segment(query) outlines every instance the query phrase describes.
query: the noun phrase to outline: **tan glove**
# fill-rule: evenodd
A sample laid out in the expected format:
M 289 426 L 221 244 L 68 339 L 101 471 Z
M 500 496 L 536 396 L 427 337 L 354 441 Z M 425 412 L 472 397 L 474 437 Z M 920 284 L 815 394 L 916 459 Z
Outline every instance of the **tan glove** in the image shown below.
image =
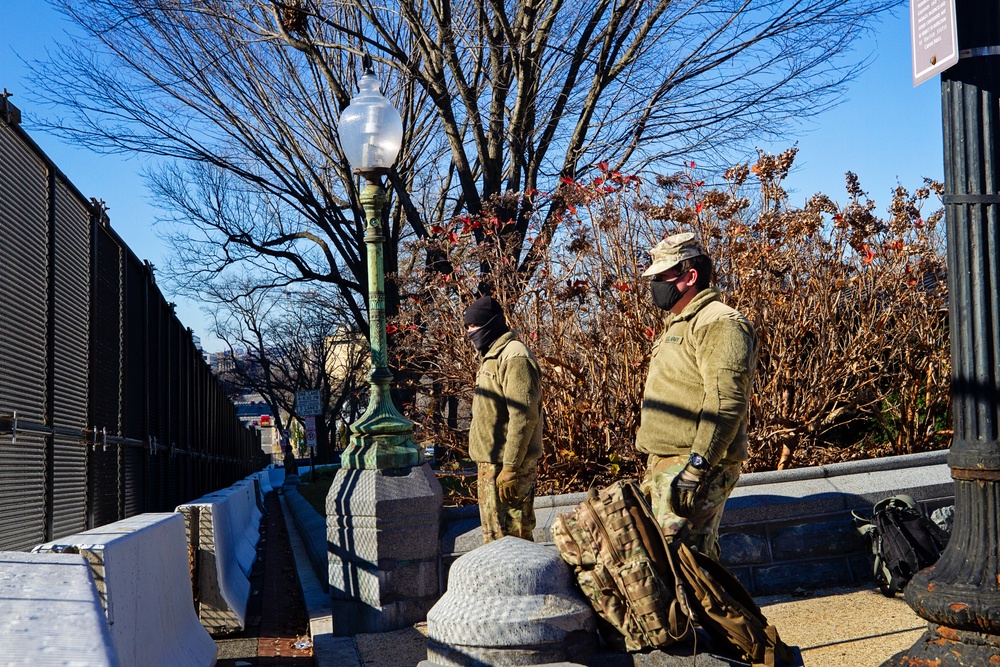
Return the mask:
M 516 469 L 512 466 L 504 466 L 502 470 L 496 479 L 496 483 L 500 500 L 507 505 L 516 499 L 516 490 L 517 474 Z

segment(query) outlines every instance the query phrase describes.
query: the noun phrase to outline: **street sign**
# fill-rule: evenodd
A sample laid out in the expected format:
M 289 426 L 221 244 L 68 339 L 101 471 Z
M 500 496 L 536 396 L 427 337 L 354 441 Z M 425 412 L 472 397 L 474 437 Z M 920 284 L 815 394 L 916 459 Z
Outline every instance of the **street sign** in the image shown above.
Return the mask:
M 302 390 L 296 392 L 296 414 L 300 417 L 322 415 L 322 410 L 321 394 L 320 390 Z
M 914 87 L 938 74 L 958 62 L 959 54 L 955 13 L 955 0 L 910 0 L 912 71 Z
M 316 448 L 317 438 L 315 420 L 316 422 L 315 416 L 308 416 L 304 418 L 305 425 L 306 443 L 309 448 Z

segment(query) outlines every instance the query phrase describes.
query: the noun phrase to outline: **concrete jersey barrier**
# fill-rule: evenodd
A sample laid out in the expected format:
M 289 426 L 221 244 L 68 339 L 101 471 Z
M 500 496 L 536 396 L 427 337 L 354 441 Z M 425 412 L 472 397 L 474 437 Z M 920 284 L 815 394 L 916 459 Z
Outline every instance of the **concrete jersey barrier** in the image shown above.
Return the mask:
M 171 513 L 150 513 L 136 516 L 35 547 L 34 552 L 80 553 L 89 563 L 106 616 L 114 649 L 123 666 L 158 667 L 215 665 L 217 646 L 198 621 L 192 599 L 183 520 L 179 515 Z M 59 619 L 59 627 L 68 627 L 64 619 Z
M 113 645 L 106 617 L 101 605 L 89 564 L 83 555 L 76 554 L 0 552 L 0 654 L 4 665 L 11 667 L 37 667 L 48 663 L 73 667 L 117 667 L 121 665 Z
M 285 471 L 282 467 L 269 467 L 264 472 L 268 475 L 270 484 L 273 489 L 281 489 L 284 483 Z
M 237 561 L 244 575 L 249 578 L 255 560 L 262 514 L 258 502 L 256 485 L 251 480 L 244 480 L 235 484 L 221 493 L 228 495 L 227 506 L 231 518 L 230 525 L 238 537 L 237 546 Z
M 188 548 L 193 555 L 195 588 L 195 605 L 200 621 L 210 633 L 225 634 L 244 630 L 246 623 L 246 608 L 250 595 L 249 576 L 256 558 L 256 547 L 259 537 L 260 513 L 257 507 L 255 485 L 245 481 L 181 506 L 176 509 L 184 518 L 187 528 Z
M 270 481 L 270 476 L 266 471 L 262 471 L 253 474 L 251 477 L 258 480 L 260 487 L 261 494 L 265 497 L 273 491 Z

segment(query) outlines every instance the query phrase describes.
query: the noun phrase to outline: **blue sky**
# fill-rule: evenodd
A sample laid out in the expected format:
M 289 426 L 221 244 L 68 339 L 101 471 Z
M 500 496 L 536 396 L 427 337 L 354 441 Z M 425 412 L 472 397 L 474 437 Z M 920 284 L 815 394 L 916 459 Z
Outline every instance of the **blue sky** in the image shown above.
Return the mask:
M 845 200 L 844 172 L 855 171 L 881 212 L 889 202 L 891 190 L 899 183 L 911 190 L 921 185 L 924 177 L 943 179 L 940 92 L 938 76 L 914 89 L 911 83 L 908 11 L 904 5 L 895 16 L 886 16 L 874 35 L 858 45 L 858 57 L 871 56 L 872 66 L 849 86 L 840 105 L 794 128 L 785 142 L 759 146 L 776 153 L 798 142 L 797 167 L 785 182 L 796 205 L 814 193 L 822 191 L 837 201 Z M 141 174 L 145 163 L 140 159 L 96 154 L 64 143 L 35 129 L 27 121 L 23 127 L 84 195 L 105 200 L 113 226 L 138 256 L 162 266 L 171 250 L 158 236 L 154 223 L 156 214 L 147 200 L 147 192 Z M 70 27 L 61 15 L 42 0 L 31 0 L 6 6 L 0 26 L 0 85 L 15 95 L 11 101 L 28 114 L 47 112 L 31 105 L 31 84 L 19 59 L 41 58 Z M 206 350 L 222 350 L 222 344 L 209 334 L 209 323 L 197 305 L 167 293 L 167 299 L 176 301 L 178 317 L 200 337 Z

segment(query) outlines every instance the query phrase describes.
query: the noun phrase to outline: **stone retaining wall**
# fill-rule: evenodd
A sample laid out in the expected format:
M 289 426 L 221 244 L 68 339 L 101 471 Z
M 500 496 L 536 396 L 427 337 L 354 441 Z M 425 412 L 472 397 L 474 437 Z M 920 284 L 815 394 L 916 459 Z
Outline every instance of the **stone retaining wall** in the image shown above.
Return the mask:
M 950 471 L 946 464 L 947 451 L 934 452 L 791 470 L 744 474 L 726 506 L 719 537 L 724 562 L 754 595 L 871 581 L 871 566 L 865 543 L 853 525 L 851 510 L 870 513 L 873 504 L 884 498 L 902 493 L 912 496 L 928 512 L 954 502 Z M 446 528 L 442 539 L 442 563 L 445 571 L 457 557 L 482 544 L 477 507 L 445 509 Z M 535 504 L 537 521 L 535 542 L 551 542 L 549 530 L 554 517 L 570 511 L 587 496 L 583 493 L 538 497 Z
M 871 581 L 872 567 L 866 544 L 854 526 L 851 510 L 870 515 L 873 504 L 884 498 L 903 493 L 914 497 L 928 515 L 938 507 L 954 504 L 954 495 L 950 471 L 945 462 L 947 451 L 847 463 L 797 470 L 745 475 L 728 503 L 720 532 L 720 543 L 724 562 L 754 595 Z

